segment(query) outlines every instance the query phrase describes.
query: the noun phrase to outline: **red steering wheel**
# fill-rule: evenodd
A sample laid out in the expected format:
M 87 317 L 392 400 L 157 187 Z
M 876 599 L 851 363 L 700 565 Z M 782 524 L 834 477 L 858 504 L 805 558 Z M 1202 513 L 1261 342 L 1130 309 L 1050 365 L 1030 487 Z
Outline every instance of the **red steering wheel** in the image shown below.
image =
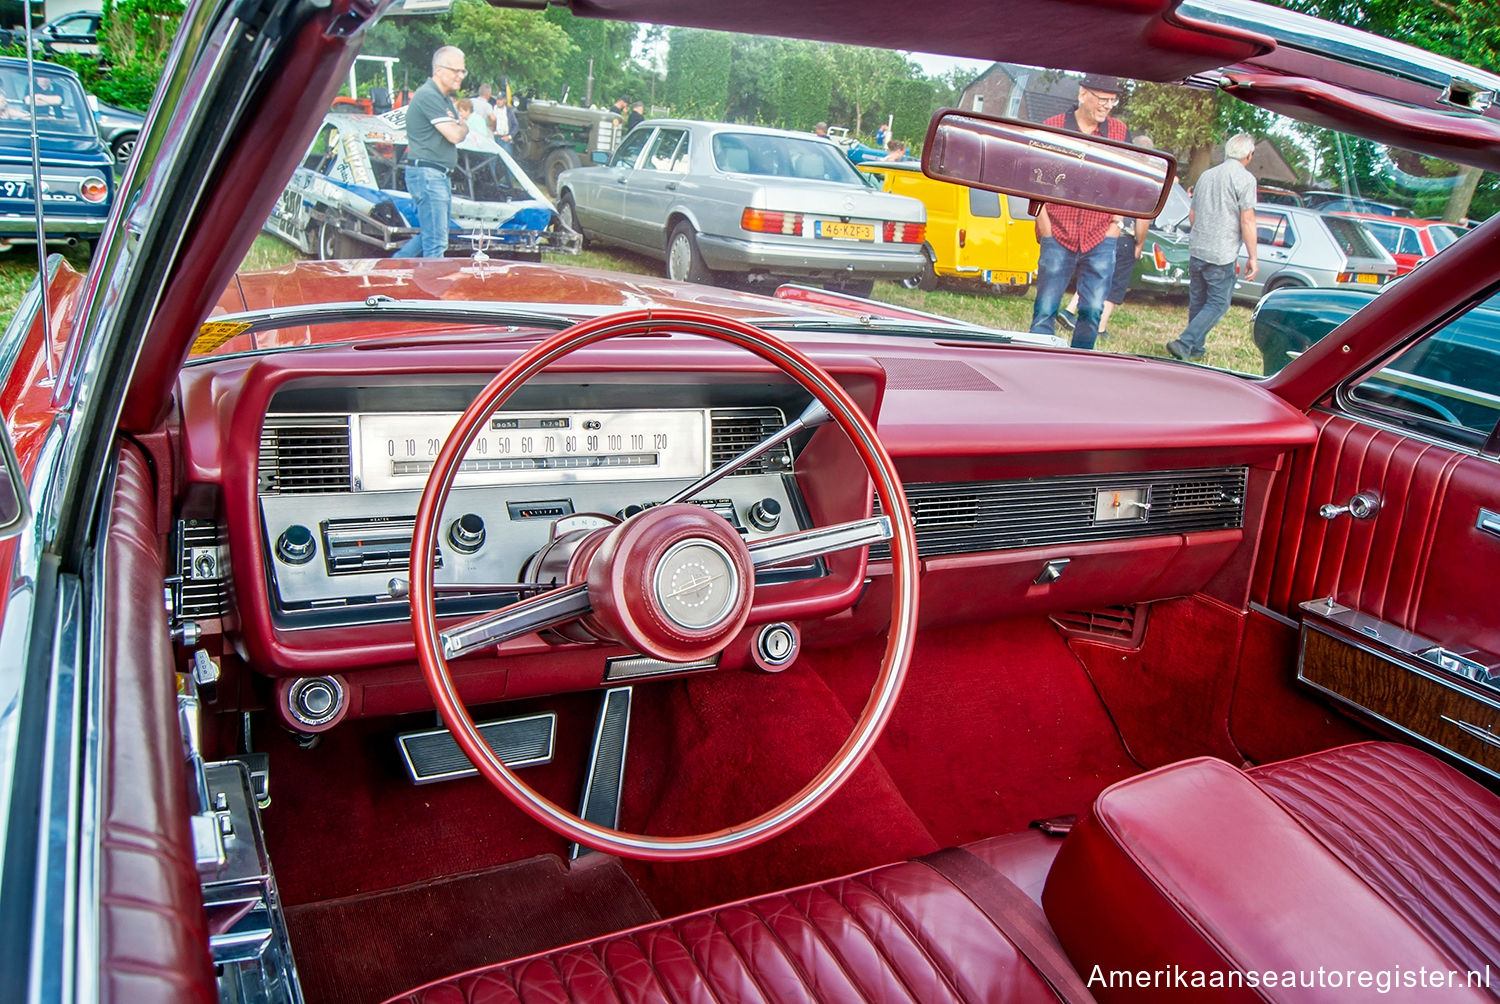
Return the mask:
M 889 719 L 907 672 L 916 627 L 917 559 L 911 518 L 897 472 L 866 416 L 826 371 L 797 349 L 754 326 L 701 312 L 642 310 L 589 320 L 557 333 L 521 356 L 491 381 L 458 420 L 433 466 L 416 515 L 410 566 L 410 603 L 418 658 L 438 710 L 459 745 L 480 773 L 530 816 L 557 832 L 588 847 L 627 857 L 660 860 L 686 860 L 734 852 L 775 837 L 812 813 L 845 783 L 870 752 Z M 448 659 L 542 629 L 581 630 L 669 661 L 688 661 L 721 652 L 748 622 L 754 603 L 756 568 L 889 539 L 893 565 L 892 616 L 880 670 L 850 736 L 821 771 L 801 790 L 765 813 L 714 832 L 682 836 L 648 836 L 590 823 L 538 794 L 497 758 L 479 735 L 448 670 Z M 654 332 L 687 333 L 735 344 L 773 364 L 810 393 L 848 437 L 872 479 L 885 516 L 788 534 L 748 546 L 721 517 L 693 504 L 669 504 L 650 508 L 616 525 L 580 530 L 560 568 L 562 585 L 491 613 L 440 629 L 435 616 L 432 560 L 442 512 L 460 461 L 487 419 L 526 381 L 566 354 L 606 339 Z

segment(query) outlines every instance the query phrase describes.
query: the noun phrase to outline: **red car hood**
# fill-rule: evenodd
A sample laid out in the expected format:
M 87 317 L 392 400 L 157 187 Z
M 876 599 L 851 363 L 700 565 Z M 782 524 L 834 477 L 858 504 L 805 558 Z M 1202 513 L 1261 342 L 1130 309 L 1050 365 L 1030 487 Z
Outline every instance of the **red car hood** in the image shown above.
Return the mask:
M 293 324 L 280 328 L 248 331 L 248 322 L 219 321 L 224 315 L 273 310 L 325 303 L 359 303 L 374 295 L 409 300 L 515 304 L 518 310 L 543 313 L 549 310 L 580 319 L 618 310 L 651 307 L 700 309 L 751 321 L 773 318 L 851 319 L 872 314 L 899 319 L 928 319 L 892 306 L 860 301 L 841 303 L 839 294 L 820 294 L 803 299 L 781 298 L 596 270 L 525 263 L 381 259 L 365 261 L 303 262 L 272 270 L 237 275 L 219 299 L 193 345 L 193 356 L 381 338 L 416 331 L 438 333 L 444 327 L 431 321 L 373 323 L 367 317 L 345 323 Z M 473 329 L 473 319 L 455 320 L 453 329 Z

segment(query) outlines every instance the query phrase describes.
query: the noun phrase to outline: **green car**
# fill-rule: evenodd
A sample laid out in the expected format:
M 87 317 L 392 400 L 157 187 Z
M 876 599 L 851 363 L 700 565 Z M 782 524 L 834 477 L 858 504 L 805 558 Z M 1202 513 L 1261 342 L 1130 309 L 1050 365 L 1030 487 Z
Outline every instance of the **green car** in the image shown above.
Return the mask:
M 1378 377 L 1363 384 L 1360 393 L 1390 400 L 1409 412 L 1414 404 L 1437 420 L 1481 434 L 1493 429 L 1500 416 L 1500 294 L 1469 311 L 1394 360 Z M 1252 313 L 1252 337 L 1263 358 L 1264 372 L 1268 375 L 1277 372 L 1377 296 L 1375 290 L 1283 288 L 1263 296 Z
M 1137 259 L 1131 283 L 1136 288 L 1179 288 L 1186 290 L 1189 283 L 1189 257 L 1188 240 L 1190 225 L 1188 221 L 1192 201 L 1180 183 L 1174 181 L 1162 211 L 1149 225 L 1144 241 L 1144 247 Z M 1137 221 L 1138 229 L 1142 221 Z

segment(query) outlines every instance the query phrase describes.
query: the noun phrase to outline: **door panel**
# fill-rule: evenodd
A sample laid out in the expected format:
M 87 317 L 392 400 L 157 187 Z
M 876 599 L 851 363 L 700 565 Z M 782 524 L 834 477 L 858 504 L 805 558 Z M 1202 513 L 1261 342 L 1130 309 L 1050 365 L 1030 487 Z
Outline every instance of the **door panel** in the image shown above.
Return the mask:
M 1474 651 L 1487 666 L 1500 661 L 1500 620 L 1495 617 L 1495 583 L 1500 581 L 1500 537 L 1477 528 L 1480 508 L 1500 512 L 1500 464 L 1341 416 L 1314 412 L 1321 427 L 1316 445 L 1297 452 L 1274 483 L 1251 598 L 1276 612 L 1298 619 L 1300 602 L 1331 596 L 1346 606 L 1462 652 Z M 1356 520 L 1345 514 L 1327 520 L 1318 514 L 1324 503 L 1343 504 L 1361 490 L 1380 494 L 1380 510 L 1369 520 Z

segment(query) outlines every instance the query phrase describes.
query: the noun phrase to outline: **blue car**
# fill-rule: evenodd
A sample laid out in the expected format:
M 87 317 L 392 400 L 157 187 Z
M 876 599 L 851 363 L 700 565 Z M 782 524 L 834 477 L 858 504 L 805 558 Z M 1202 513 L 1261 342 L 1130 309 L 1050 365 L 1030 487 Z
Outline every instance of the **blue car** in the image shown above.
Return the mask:
M 322 260 L 389 256 L 419 231 L 415 203 L 404 187 L 401 163 L 405 149 L 404 108 L 382 116 L 330 113 L 263 228 L 304 253 Z M 450 213 L 450 255 L 490 252 L 503 257 L 538 260 L 542 250 L 576 254 L 582 245 L 580 236 L 561 222 L 551 201 L 509 155 L 493 141 L 471 136 L 459 144 L 459 164 L 453 175 L 453 197 Z
M 42 206 L 46 242 L 69 244 L 96 239 L 106 224 L 114 194 L 114 158 L 100 137 L 93 114 L 75 73 L 49 63 L 34 63 L 36 84 L 33 95 L 24 58 L 0 58 L 0 245 L 37 242 L 36 206 Z M 36 199 L 31 130 L 33 110 L 37 128 L 41 185 L 40 202 Z

